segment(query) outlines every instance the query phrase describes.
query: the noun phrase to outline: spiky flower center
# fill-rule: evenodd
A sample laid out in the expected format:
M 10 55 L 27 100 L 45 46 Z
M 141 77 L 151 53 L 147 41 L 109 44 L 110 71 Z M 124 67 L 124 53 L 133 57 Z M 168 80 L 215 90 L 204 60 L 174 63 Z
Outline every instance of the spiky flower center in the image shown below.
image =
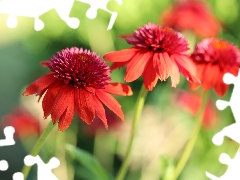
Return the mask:
M 198 63 L 203 63 L 210 62 L 208 63 L 218 64 L 224 68 L 227 66 L 236 65 L 240 65 L 240 54 L 238 48 L 236 47 L 232 44 L 227 41 L 219 39 L 213 38 L 208 38 L 199 43 L 196 47 L 192 55 L 193 59 Z
M 54 74 L 54 77 L 60 80 L 64 81 L 65 85 L 66 84 L 72 85 L 74 88 L 85 87 L 83 86 L 90 87 L 101 89 L 105 87 L 109 83 L 111 79 L 109 76 L 110 72 L 109 68 L 106 63 L 101 60 L 101 58 L 94 53 L 89 50 L 84 50 L 81 48 L 73 47 L 69 49 L 68 48 L 61 51 L 51 58 L 48 66 Z
M 184 53 L 189 49 L 188 46 L 187 40 L 183 37 L 183 35 L 179 33 L 168 27 L 159 26 L 151 23 L 148 24 L 143 26 L 137 29 L 132 35 L 128 35 L 124 37 L 128 43 L 140 48 L 145 48 L 152 51 L 157 52 L 167 52 L 171 54 L 172 53 Z
M 217 49 L 221 50 L 225 50 L 228 49 L 229 45 L 229 43 L 225 41 L 216 39 L 217 40 L 212 41 L 212 46 Z

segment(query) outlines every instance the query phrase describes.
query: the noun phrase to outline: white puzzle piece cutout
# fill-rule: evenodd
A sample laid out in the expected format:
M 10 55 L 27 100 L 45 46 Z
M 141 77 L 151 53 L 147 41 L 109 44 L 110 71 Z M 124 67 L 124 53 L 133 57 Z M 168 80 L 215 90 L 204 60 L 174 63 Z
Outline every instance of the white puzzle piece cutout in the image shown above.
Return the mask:
M 58 178 L 52 173 L 52 169 L 56 168 L 60 165 L 60 161 L 56 158 L 55 157 L 51 158 L 49 162 L 46 165 L 38 155 L 34 157 L 34 156 L 29 155 L 24 158 L 24 162 L 27 166 L 31 166 L 35 164 L 37 164 L 38 168 L 37 173 L 37 179 L 40 180 L 58 180 Z
M 1 139 L 0 142 L 0 147 L 6 146 L 10 146 L 15 144 L 14 135 L 15 130 L 12 126 L 8 126 L 4 128 L 3 132 L 5 136 L 5 139 Z M 1 160 L 0 163 L 0 171 L 6 171 L 9 167 L 8 162 L 5 160 Z M 21 180 L 20 178 L 19 180 Z
M 67 25 L 73 29 L 79 28 L 80 23 L 80 19 L 73 17 L 69 17 L 71 11 L 75 0 L 0 0 L 0 14 L 8 14 L 9 16 L 6 23 L 9 28 L 13 28 L 17 27 L 18 23 L 17 16 L 27 17 L 34 18 L 34 28 L 37 32 L 44 28 L 44 23 L 39 17 L 49 11 L 55 9 L 61 19 L 66 22 Z M 89 4 L 91 6 L 85 15 L 89 18 L 92 19 L 96 18 L 98 9 L 101 9 L 111 14 L 110 23 L 109 21 L 108 30 L 112 29 L 114 23 L 116 19 L 118 13 L 111 11 L 107 8 L 107 5 L 110 0 L 77 0 L 77 1 Z M 120 5 L 122 4 L 122 0 L 114 0 Z
M 5 127 L 3 131 L 5 136 L 5 139 L 0 139 L 0 147 L 3 146 L 10 146 L 15 144 L 15 141 L 13 137 L 15 130 L 12 126 L 9 126 Z
M 228 165 L 228 169 L 227 170 L 221 177 L 217 177 L 207 172 L 206 171 L 206 176 L 212 180 L 239 180 L 240 178 L 240 169 L 239 171 L 240 165 L 240 150 L 239 148 L 234 158 L 232 160 L 228 154 L 224 153 L 221 154 L 219 160 L 222 164 L 224 164 Z
M 108 4 L 110 0 L 77 0 L 77 1 L 86 3 L 87 4 L 91 5 L 91 6 L 86 13 L 86 16 L 90 19 L 95 19 L 97 17 L 97 13 L 98 9 L 104 10 L 105 11 L 111 14 L 110 22 L 109 22 L 107 30 L 113 29 L 112 28 L 113 26 L 118 14 L 119 13 L 111 11 L 107 8 L 107 4 Z M 120 5 L 122 5 L 122 0 L 114 0 Z
M 73 5 L 74 1 L 75 0 L 1 0 L 0 3 L 0 13 L 4 14 L 8 14 L 9 16 L 6 23 L 9 28 L 14 28 L 18 25 L 17 16 L 20 16 L 34 18 L 34 29 L 37 31 L 41 30 L 44 28 L 44 24 L 42 20 L 39 19 L 39 17 L 52 9 L 55 9 L 61 19 L 66 22 L 68 26 L 74 29 L 75 29 L 79 26 L 80 22 L 77 18 L 70 18 L 69 15 Z
M 22 173 L 21 172 L 17 172 L 13 174 L 13 180 L 24 180 L 24 177 Z
M 8 162 L 4 160 L 1 160 L 0 163 L 0 171 L 6 171 L 8 168 Z
M 236 77 L 229 73 L 226 73 L 223 78 L 224 83 L 229 84 L 234 84 L 234 86 L 231 97 L 229 102 L 221 100 L 217 100 L 216 105 L 219 110 L 223 110 L 228 106 L 231 108 L 233 115 L 235 119 L 235 123 L 232 124 L 224 128 L 219 132 L 215 134 L 212 140 L 214 144 L 218 146 L 222 145 L 224 141 L 224 137 L 226 137 L 230 138 L 236 142 L 240 144 L 240 113 L 239 109 L 240 101 L 240 71 L 239 69 L 238 76 Z M 231 160 L 230 156 L 225 153 L 221 153 L 219 160 L 222 164 L 226 164 L 228 165 L 228 169 L 226 171 L 221 177 L 217 177 L 207 172 L 206 171 L 206 176 L 212 180 L 239 180 L 240 178 L 240 148 L 239 148 L 234 158 L 232 159 Z
M 237 77 L 236 77 L 229 73 L 226 73 L 223 78 L 224 83 L 229 84 L 234 84 L 234 86 L 231 97 L 229 102 L 222 100 L 217 100 L 216 105 L 219 110 L 223 110 L 228 106 L 230 106 L 231 109 L 236 122 L 224 128 L 213 137 L 213 143 L 218 146 L 222 144 L 224 140 L 225 135 L 226 136 L 239 143 L 240 145 L 240 112 L 239 108 L 240 102 L 240 70 Z
M 240 97 L 240 69 L 237 77 L 229 73 L 226 73 L 223 78 L 223 82 L 226 84 L 234 84 L 234 86 L 231 97 L 229 102 L 227 101 L 221 100 L 217 100 L 216 105 L 219 110 L 223 110 L 228 106 L 230 106 L 234 116 L 235 120 L 236 121 L 240 121 L 240 113 L 239 109 Z
M 52 173 L 52 169 L 56 168 L 60 165 L 60 161 L 56 158 L 55 157 L 51 158 L 49 162 L 46 164 L 43 162 L 41 158 L 37 155 L 36 157 L 29 155 L 27 155 L 24 159 L 24 161 L 25 165 L 30 166 L 37 164 L 38 168 L 37 173 L 37 180 L 58 180 L 58 178 Z M 8 169 L 8 165 L 7 161 L 3 160 L 1 161 L 0 162 L 0 171 L 5 171 Z M 13 180 L 24 180 L 24 177 L 22 173 L 21 172 L 17 172 L 13 174 Z

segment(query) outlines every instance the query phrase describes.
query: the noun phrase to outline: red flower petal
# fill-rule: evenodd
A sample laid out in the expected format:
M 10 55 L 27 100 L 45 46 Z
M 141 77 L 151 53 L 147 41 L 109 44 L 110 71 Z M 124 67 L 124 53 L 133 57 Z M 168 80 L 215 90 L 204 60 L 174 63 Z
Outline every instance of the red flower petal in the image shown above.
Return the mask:
M 172 87 L 176 87 L 177 85 L 178 83 L 179 85 L 180 79 L 180 75 L 178 67 L 175 61 L 175 60 L 170 58 L 167 53 L 165 53 L 163 54 L 165 59 L 167 60 L 167 58 L 170 64 L 170 69 L 169 74 L 171 78 L 171 85 Z
M 95 114 L 95 109 L 94 104 L 93 97 L 92 93 L 90 93 L 83 88 L 78 88 L 80 89 L 75 90 L 75 100 L 76 110 L 80 118 L 84 121 L 89 125 L 91 124 L 94 118 Z
M 119 35 L 118 38 L 121 39 L 130 38 L 134 36 L 131 34 L 122 34 L 124 35 Z
M 70 94 L 73 96 L 68 98 L 70 99 L 70 98 L 72 99 L 68 102 L 68 106 L 67 108 L 62 115 L 59 120 L 58 125 L 58 129 L 61 131 L 63 131 L 69 127 L 72 121 L 74 114 L 74 93 Z
M 221 97 L 226 93 L 228 89 L 228 85 L 224 83 L 223 84 L 223 79 L 222 81 L 224 73 L 223 73 L 219 75 L 218 78 L 218 82 L 216 84 L 215 89 L 214 89 L 217 95 Z
M 131 87 L 125 84 L 119 83 L 108 83 L 110 84 L 106 85 L 104 91 L 108 93 L 122 96 L 129 96 L 133 94 Z
M 156 85 L 158 80 L 158 76 L 153 66 L 153 62 L 151 61 L 149 61 L 143 73 L 143 79 L 145 87 L 148 91 L 152 91 L 152 90 Z
M 121 109 L 121 105 L 119 104 L 117 100 L 107 93 L 102 90 L 98 89 L 96 89 L 96 94 L 100 101 L 101 101 L 112 111 L 123 120 L 124 119 L 124 115 Z
M 138 53 L 137 53 L 128 64 L 126 69 L 126 73 L 124 78 L 126 82 L 131 82 L 135 80 L 141 76 L 144 70 L 147 63 L 152 57 L 152 53 L 148 51 L 142 51 Z
M 49 60 L 45 60 L 47 61 L 43 61 L 40 63 L 42 66 L 43 67 L 48 67 L 48 66 L 50 62 Z
M 34 94 L 38 93 L 46 88 L 57 79 L 55 78 L 54 78 L 52 73 L 50 74 L 48 74 L 38 79 L 28 86 L 26 90 L 23 94 L 25 96 Z
M 193 82 L 199 82 L 200 84 L 200 80 L 196 78 L 196 67 L 194 63 L 193 63 L 191 59 L 186 56 L 182 55 L 177 55 L 177 54 L 170 57 L 174 58 L 179 68 L 179 69 L 186 78 L 188 81 Z
M 106 61 L 113 62 L 125 62 L 130 60 L 139 50 L 140 49 L 134 48 L 128 48 L 130 49 L 125 49 L 121 50 L 108 53 L 103 56 L 103 57 Z
M 95 96 L 92 97 L 94 97 L 95 107 L 96 115 L 101 119 L 104 124 L 105 128 L 108 129 L 108 126 L 106 117 L 105 110 L 100 100 Z
M 58 93 L 55 100 L 51 110 L 51 116 L 53 123 L 57 123 L 56 122 L 64 112 L 68 106 L 68 105 L 73 103 L 71 101 L 75 102 L 74 101 L 74 90 L 71 86 L 65 85 L 67 86 L 62 87 Z M 74 106 L 74 103 L 73 104 Z
M 207 78 L 202 78 L 202 85 L 204 90 L 207 91 L 214 87 L 215 87 L 215 86 L 218 82 L 219 77 L 221 77 L 220 70 L 218 65 L 212 65 L 211 63 L 207 63 L 209 64 L 206 64 L 205 69 L 203 72 L 204 72 L 203 76 L 207 75 L 209 77 Z
M 91 93 L 95 94 L 95 88 L 91 87 L 89 87 L 85 86 L 84 88 Z
M 39 95 L 38 102 L 39 102 L 46 91 L 47 91 L 48 87 L 44 89 L 37 94 Z
M 204 73 L 206 65 L 204 64 L 198 64 L 197 67 L 197 77 L 201 80 L 202 80 L 202 76 Z M 189 88 L 193 90 L 197 89 L 200 85 L 203 85 L 199 82 L 193 82 L 189 83 Z
M 54 83 L 50 85 L 44 97 L 42 103 L 42 107 L 44 112 L 44 116 L 46 119 L 48 115 L 51 114 L 51 110 L 54 103 L 57 95 L 59 91 L 63 84 L 63 82 L 59 81 L 55 81 Z
M 169 76 L 169 59 L 165 59 L 163 55 L 163 54 L 167 52 L 162 52 L 164 53 L 155 53 L 153 57 L 153 65 L 155 69 L 155 70 L 159 76 L 159 78 L 161 81 L 165 81 Z
M 124 66 L 128 64 L 130 62 L 128 61 L 124 62 L 116 62 L 111 65 L 110 69 L 112 70 L 123 67 Z

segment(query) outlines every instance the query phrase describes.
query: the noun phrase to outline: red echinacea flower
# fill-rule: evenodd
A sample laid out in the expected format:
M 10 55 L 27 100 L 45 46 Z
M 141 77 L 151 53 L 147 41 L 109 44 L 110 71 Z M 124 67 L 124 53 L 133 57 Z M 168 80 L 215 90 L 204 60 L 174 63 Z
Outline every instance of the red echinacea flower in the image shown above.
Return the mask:
M 21 138 L 25 138 L 34 134 L 38 136 L 40 135 L 40 125 L 39 120 L 23 108 L 17 108 L 13 110 L 12 111 L 12 112 L 4 116 L 3 115 L 3 119 L 1 123 L 1 126 L 5 127 L 8 126 L 13 126 L 15 130 L 15 134 L 19 137 Z
M 200 106 L 202 103 L 202 99 L 200 95 L 191 93 L 184 91 L 178 91 L 174 99 L 174 104 L 178 106 L 182 109 L 185 110 L 193 115 L 197 115 L 197 114 L 199 111 Z M 213 128 L 216 124 L 217 120 L 217 111 L 211 99 L 209 99 L 205 107 L 204 113 L 202 121 L 202 125 L 205 129 L 209 129 Z
M 111 96 L 110 94 L 125 96 L 132 95 L 132 91 L 130 87 L 124 84 L 118 83 L 110 83 L 111 78 L 109 76 L 111 72 L 105 61 L 104 63 L 99 56 L 89 50 L 84 50 L 81 48 L 74 47 L 62 50 L 52 57 L 48 62 L 44 62 L 44 65 L 50 68 L 51 72 L 48 74 L 38 79 L 27 88 L 23 95 L 29 95 L 36 94 L 41 97 L 45 93 L 42 103 L 42 107 L 44 112 L 44 117 L 51 115 L 52 121 L 54 123 L 58 122 L 58 128 L 61 132 L 68 128 L 72 121 L 75 109 L 81 119 L 90 125 L 95 117 L 95 115 L 99 117 L 107 128 L 107 121 L 103 104 L 107 106 L 112 111 L 123 120 L 124 119 L 124 115 L 121 109 L 121 106 L 116 99 Z
M 237 47 L 227 41 L 214 38 L 205 39 L 197 44 L 194 51 L 191 56 L 197 67 L 197 76 L 201 81 L 203 89 L 207 91 L 213 88 L 218 96 L 224 96 L 228 89 L 228 85 L 223 82 L 223 75 L 227 72 L 237 76 L 240 65 L 240 53 Z M 201 84 L 195 83 L 190 84 L 191 90 L 196 88 Z
M 201 37 L 208 37 L 217 36 L 220 30 L 220 24 L 216 18 L 212 15 L 210 10 L 204 2 L 202 2 L 194 0 L 185 0 L 187 1 L 182 1 L 177 3 L 171 8 L 168 9 L 161 15 L 160 20 L 164 25 L 171 27 L 179 31 L 186 30 L 191 30 Z
M 154 88 L 157 83 L 158 79 L 165 81 L 170 75 L 172 87 L 176 87 L 180 80 L 180 71 L 191 83 L 199 80 L 195 78 L 196 70 L 195 66 L 187 54 L 188 49 L 188 44 L 186 39 L 179 33 L 170 28 L 156 25 L 151 23 L 139 28 L 132 34 L 125 35 L 119 36 L 126 40 L 128 44 L 134 45 L 133 47 L 126 49 L 118 51 L 108 53 L 104 55 L 104 59 L 110 62 L 114 62 L 111 67 L 111 69 L 119 68 L 126 65 L 125 82 L 131 82 L 137 79 L 143 74 L 143 81 L 146 89 L 150 91 Z

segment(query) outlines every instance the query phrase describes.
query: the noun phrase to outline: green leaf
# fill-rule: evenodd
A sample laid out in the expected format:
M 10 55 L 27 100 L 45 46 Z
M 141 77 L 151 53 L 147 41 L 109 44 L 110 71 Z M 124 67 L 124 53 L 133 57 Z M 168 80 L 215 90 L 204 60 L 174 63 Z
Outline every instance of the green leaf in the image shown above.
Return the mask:
M 97 179 L 95 180 L 110 180 L 110 176 L 108 174 L 103 168 L 97 160 L 89 153 L 81 149 L 75 147 L 69 144 L 68 143 L 65 147 L 68 153 L 77 161 L 82 164 L 85 168 L 89 170 L 90 173 L 93 173 L 91 174 L 97 177 Z

